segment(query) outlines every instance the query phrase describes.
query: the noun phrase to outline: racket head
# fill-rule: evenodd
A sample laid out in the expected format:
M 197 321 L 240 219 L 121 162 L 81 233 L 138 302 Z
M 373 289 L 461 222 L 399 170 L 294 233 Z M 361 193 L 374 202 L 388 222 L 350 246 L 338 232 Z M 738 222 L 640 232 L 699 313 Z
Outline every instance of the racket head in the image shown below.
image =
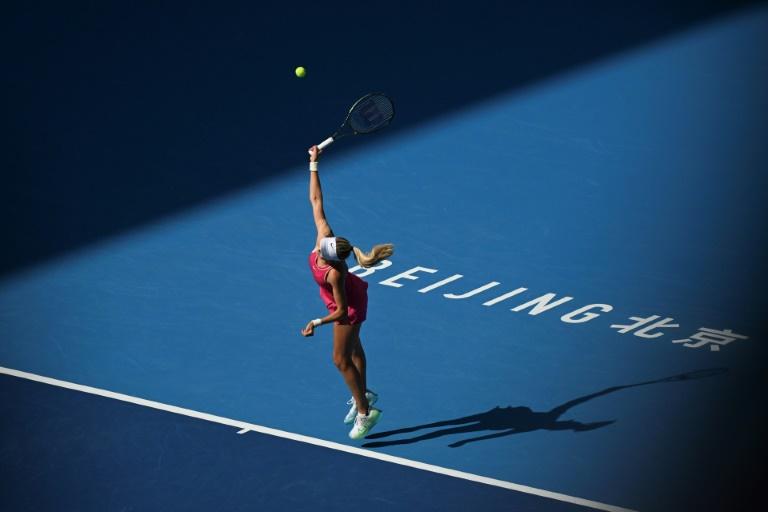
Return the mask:
M 353 134 L 365 134 L 374 132 L 388 125 L 394 117 L 395 111 L 393 102 L 389 97 L 382 93 L 369 93 L 359 99 L 351 106 L 344 124 L 348 127 Z

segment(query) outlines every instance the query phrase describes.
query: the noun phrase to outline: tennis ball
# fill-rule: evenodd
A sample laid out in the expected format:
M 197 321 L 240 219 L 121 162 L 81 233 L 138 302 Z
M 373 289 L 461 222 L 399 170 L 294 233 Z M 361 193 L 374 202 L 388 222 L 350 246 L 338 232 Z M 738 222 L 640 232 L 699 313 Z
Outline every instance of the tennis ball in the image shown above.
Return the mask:
M 297 77 L 302 78 L 306 76 L 306 72 L 305 68 L 300 66 L 295 69 L 295 73 Z

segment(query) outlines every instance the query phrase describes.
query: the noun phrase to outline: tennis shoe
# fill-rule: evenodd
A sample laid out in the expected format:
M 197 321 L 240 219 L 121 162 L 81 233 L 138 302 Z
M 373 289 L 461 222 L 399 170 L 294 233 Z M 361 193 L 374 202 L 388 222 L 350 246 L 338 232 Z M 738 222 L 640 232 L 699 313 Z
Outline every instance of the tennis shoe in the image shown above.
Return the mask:
M 354 425 L 349 433 L 349 437 L 354 440 L 358 440 L 367 436 L 370 431 L 378 422 L 381 416 L 381 410 L 370 407 L 368 415 L 357 414 L 355 418 Z
M 355 420 L 358 411 L 355 399 L 351 398 L 347 403 L 347 404 L 352 406 L 344 419 L 344 424 L 352 424 Z M 366 396 L 369 403 L 369 407 L 376 403 L 378 399 L 378 395 L 371 391 L 366 391 Z

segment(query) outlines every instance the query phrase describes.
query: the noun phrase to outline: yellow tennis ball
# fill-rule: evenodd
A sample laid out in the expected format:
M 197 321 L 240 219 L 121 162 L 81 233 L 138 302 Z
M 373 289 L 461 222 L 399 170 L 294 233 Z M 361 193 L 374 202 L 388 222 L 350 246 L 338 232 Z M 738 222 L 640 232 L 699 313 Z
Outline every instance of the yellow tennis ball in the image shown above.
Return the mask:
M 295 69 L 295 73 L 297 77 L 302 78 L 306 76 L 306 70 L 305 68 L 300 66 Z

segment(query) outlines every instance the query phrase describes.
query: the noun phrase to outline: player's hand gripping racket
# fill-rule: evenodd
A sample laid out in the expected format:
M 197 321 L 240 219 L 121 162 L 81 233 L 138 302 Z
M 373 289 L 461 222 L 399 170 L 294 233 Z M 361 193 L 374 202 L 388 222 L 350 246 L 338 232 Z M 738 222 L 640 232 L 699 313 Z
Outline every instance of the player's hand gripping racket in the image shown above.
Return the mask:
M 394 106 L 392 100 L 382 93 L 370 93 L 357 100 L 350 108 L 348 113 L 340 128 L 332 135 L 317 146 L 321 150 L 340 138 L 349 135 L 355 135 L 372 133 L 388 125 L 394 116 Z

